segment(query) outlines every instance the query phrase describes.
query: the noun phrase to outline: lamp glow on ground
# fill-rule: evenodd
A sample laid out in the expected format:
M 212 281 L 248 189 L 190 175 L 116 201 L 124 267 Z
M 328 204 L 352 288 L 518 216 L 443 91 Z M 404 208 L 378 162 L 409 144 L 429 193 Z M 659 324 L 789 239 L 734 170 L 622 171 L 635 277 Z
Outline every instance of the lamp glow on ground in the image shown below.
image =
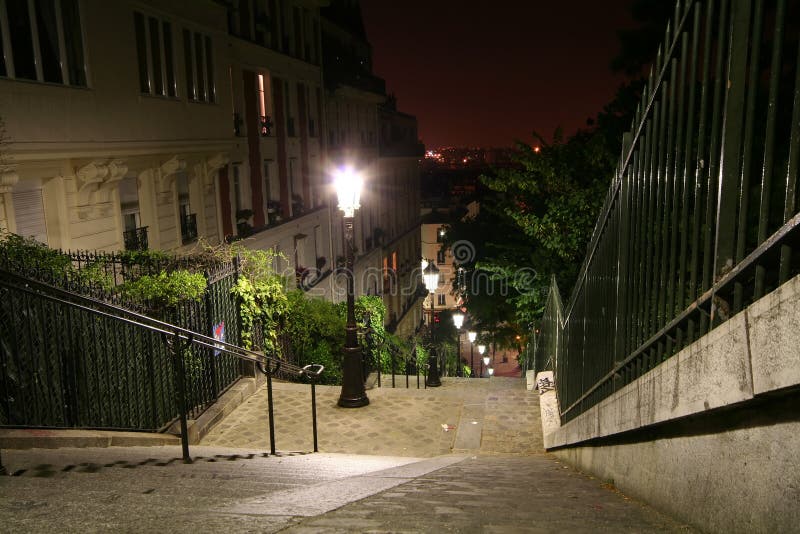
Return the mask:
M 354 277 L 353 268 L 354 264 L 353 219 L 355 212 L 360 206 L 360 196 L 363 185 L 363 177 L 351 167 L 344 167 L 337 170 L 334 174 L 334 182 L 339 202 L 338 206 L 344 215 L 346 259 L 347 299 L 347 312 L 346 333 L 342 369 L 342 388 L 338 402 L 339 406 L 352 408 L 364 406 L 369 404 L 364 385 L 362 350 L 358 344 L 354 302 Z

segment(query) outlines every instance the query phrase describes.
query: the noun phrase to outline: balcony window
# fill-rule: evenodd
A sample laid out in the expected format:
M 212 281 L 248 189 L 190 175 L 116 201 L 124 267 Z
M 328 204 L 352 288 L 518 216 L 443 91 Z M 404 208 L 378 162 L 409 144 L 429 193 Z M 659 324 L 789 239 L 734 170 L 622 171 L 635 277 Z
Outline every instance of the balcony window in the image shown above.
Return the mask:
M 197 227 L 197 217 L 195 213 L 183 213 L 182 211 L 180 220 L 181 228 L 181 232 L 182 244 L 185 245 L 195 242 L 198 238 Z
M 148 250 L 148 235 L 147 231 L 148 227 L 135 227 L 130 229 L 126 229 L 123 234 L 125 250 L 134 251 L 141 251 Z
M 445 306 L 446 304 L 446 295 L 442 293 L 438 294 L 437 295 L 437 305 L 440 306 Z
M 35 2 L 22 0 L 9 1 L 0 3 L 0 47 L 0 76 L 43 82 L 85 87 L 87 83 L 80 14 L 77 0 L 39 0 Z

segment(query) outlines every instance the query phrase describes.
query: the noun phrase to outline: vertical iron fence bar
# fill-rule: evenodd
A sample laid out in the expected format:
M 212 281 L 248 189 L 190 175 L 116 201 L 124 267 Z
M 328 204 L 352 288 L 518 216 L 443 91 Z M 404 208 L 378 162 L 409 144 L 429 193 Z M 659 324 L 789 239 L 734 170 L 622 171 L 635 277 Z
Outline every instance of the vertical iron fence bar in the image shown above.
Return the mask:
M 633 155 L 629 181 L 630 187 L 629 200 L 631 213 L 628 220 L 632 252 L 629 256 L 630 270 L 628 285 L 625 290 L 625 294 L 627 314 L 626 318 L 627 328 L 625 335 L 625 342 L 622 353 L 616 357 L 624 359 L 634 349 L 638 327 L 638 322 L 636 310 L 636 306 L 641 268 L 641 251 L 639 245 L 639 234 L 641 230 L 640 218 L 642 205 L 640 195 L 641 190 L 639 177 L 641 162 L 641 151 L 638 147 Z
M 713 272 L 715 279 L 722 276 L 733 268 L 735 260 L 736 229 L 740 171 L 740 152 L 742 140 L 743 112 L 746 84 L 747 51 L 750 45 L 749 38 L 751 9 L 750 0 L 733 0 L 732 18 L 727 70 L 727 87 L 725 101 L 722 136 L 719 195 L 716 218 L 717 226 L 714 266 Z M 723 307 L 730 305 L 716 294 L 712 310 L 712 328 L 726 319 Z
M 696 160 L 695 153 L 695 142 L 700 143 L 700 135 L 696 141 L 693 136 L 695 122 L 697 72 L 699 48 L 700 18 L 700 3 L 694 3 L 694 11 L 691 42 L 691 61 L 688 80 L 689 88 L 686 142 L 684 150 L 684 180 L 681 221 L 682 227 L 680 251 L 678 287 L 679 295 L 677 309 L 680 313 L 689 302 L 695 300 L 692 285 L 687 288 L 686 283 L 687 268 L 691 271 L 688 276 L 690 281 L 696 277 L 694 264 L 687 265 L 690 235 L 694 236 L 695 228 L 690 222 L 690 209 L 693 223 L 695 214 L 699 213 L 697 201 L 690 207 L 693 196 L 698 190 L 696 178 L 693 172 Z M 690 319 L 687 325 L 686 339 L 689 344 L 694 340 L 694 320 Z M 691 245 L 696 248 L 696 241 Z
M 750 177 L 753 166 L 753 140 L 756 116 L 756 99 L 758 92 L 758 83 L 760 64 L 760 47 L 761 43 L 760 34 L 763 2 L 757 1 L 755 5 L 754 21 L 752 26 L 754 39 L 751 47 L 750 68 L 749 78 L 746 89 L 746 105 L 744 125 L 744 142 L 741 154 L 741 178 L 739 198 L 739 221 L 737 226 L 736 247 L 733 265 L 738 264 L 745 256 L 747 241 L 748 217 L 750 190 Z M 743 303 L 743 285 L 739 279 L 734 284 L 733 313 L 741 311 Z
M 723 111 L 724 97 L 723 93 L 727 79 L 723 78 L 728 30 L 728 8 L 731 0 L 722 0 L 717 31 L 718 35 L 716 53 L 714 96 L 712 107 L 712 116 L 711 139 L 708 159 L 710 163 L 708 167 L 706 193 L 704 245 L 702 292 L 712 289 L 714 275 L 714 238 L 717 220 L 715 216 L 715 210 L 717 203 L 717 187 L 721 163 L 720 152 Z M 711 326 L 710 322 L 711 314 L 709 309 L 708 315 L 701 314 L 700 336 L 705 334 Z
M 701 225 L 704 202 L 710 192 L 704 190 L 703 186 L 708 183 L 706 177 L 706 169 L 710 167 L 710 160 L 705 151 L 706 141 L 706 132 L 708 117 L 709 95 L 712 89 L 711 70 L 711 64 L 713 40 L 714 0 L 709 0 L 706 8 L 704 30 L 703 59 L 698 132 L 698 144 L 696 153 L 694 210 L 692 226 L 692 240 L 691 271 L 689 284 L 690 300 L 694 300 L 698 298 L 704 288 L 704 278 L 701 271 L 702 266 L 705 262 L 705 257 L 700 254 L 701 239 L 705 239 L 705 231 L 701 232 Z M 699 336 L 693 330 L 691 338 L 695 339 Z
M 630 219 L 632 209 L 630 197 L 631 193 L 631 177 L 634 172 L 633 168 L 621 169 L 621 181 L 619 197 L 620 201 L 618 209 L 620 218 L 617 263 L 616 267 L 617 275 L 615 292 L 617 304 L 615 323 L 615 337 L 612 355 L 612 368 L 625 358 L 626 333 L 628 322 L 626 299 L 630 289 L 628 281 L 629 266 L 630 228 L 631 230 Z M 623 155 L 630 150 L 632 140 L 631 133 L 626 133 L 623 137 Z M 635 158 L 632 163 L 635 165 Z
M 796 181 L 800 164 L 800 42 L 798 42 L 797 58 L 795 68 L 795 80 L 789 150 L 785 187 L 783 218 L 784 223 L 791 219 L 795 212 Z M 783 283 L 789 279 L 791 268 L 792 248 L 787 244 L 782 244 L 781 248 L 779 270 L 779 282 Z
M 665 203 L 668 180 L 667 173 L 668 162 L 670 158 L 669 147 L 669 140 L 672 130 L 671 126 L 672 114 L 671 98 L 672 92 L 672 81 L 667 75 L 667 65 L 671 63 L 669 44 L 670 40 L 672 22 L 668 21 L 661 51 L 658 72 L 661 76 L 660 93 L 659 99 L 661 103 L 658 142 L 657 171 L 655 175 L 657 191 L 655 212 L 656 216 L 654 263 L 654 283 L 651 303 L 652 333 L 658 331 L 662 318 L 661 307 L 663 303 L 664 261 L 661 253 L 665 227 Z
M 35 362 L 33 352 L 31 333 L 32 323 L 30 321 L 26 322 L 24 330 L 26 335 L 26 345 L 28 357 L 28 361 L 23 364 L 25 353 L 20 351 L 20 356 L 17 368 L 21 370 L 22 375 L 25 368 L 30 368 L 32 374 L 30 379 L 37 380 L 38 369 L 38 365 L 31 365 L 31 362 Z M 33 414 L 38 414 L 40 413 L 38 398 L 35 394 L 31 395 L 30 386 L 28 386 L 25 400 L 22 404 L 26 411 L 33 410 Z M 28 293 L 22 292 L 22 307 L 25 311 L 31 309 L 28 299 Z M 31 420 L 30 416 L 26 415 L 25 420 Z M 38 415 L 36 418 L 38 424 Z
M 775 26 L 773 34 L 773 46 L 770 70 L 770 79 L 765 137 L 758 230 L 757 245 L 761 245 L 767 238 L 768 234 L 769 217 L 772 188 L 772 178 L 774 166 L 774 152 L 777 109 L 778 105 L 780 76 L 781 69 L 785 11 L 785 0 L 778 0 L 775 18 Z M 765 291 L 765 267 L 760 262 L 756 267 L 754 299 L 762 297 Z M 760 36 L 756 34 L 756 40 L 760 42 Z M 756 6 L 761 6 L 759 1 Z
M 640 160 L 638 177 L 639 189 L 639 222 L 637 231 L 639 245 L 637 255 L 638 255 L 639 269 L 637 284 L 636 301 L 636 322 L 637 326 L 635 334 L 634 345 L 638 346 L 645 341 L 645 334 L 647 321 L 644 313 L 645 307 L 649 258 L 648 254 L 649 216 L 649 199 L 650 183 L 648 171 L 650 167 L 650 153 L 652 142 L 652 125 L 649 117 L 643 116 L 642 120 L 646 121 L 645 132 L 640 138 Z M 643 97 L 643 101 L 647 101 L 646 87 Z
M 675 177 L 674 173 L 676 154 L 675 148 L 676 144 L 676 113 L 677 109 L 676 96 L 678 84 L 677 73 L 677 62 L 676 58 L 671 58 L 670 63 L 667 121 L 667 141 L 665 149 L 666 157 L 664 163 L 664 184 L 661 253 L 661 278 L 659 286 L 658 307 L 659 320 L 657 330 L 661 330 L 668 320 L 667 310 L 669 298 L 669 280 L 672 274 L 670 270 L 672 264 L 669 257 L 669 249 L 671 230 L 671 216 L 673 212 L 673 191 L 675 187 Z M 666 345 L 670 345 L 669 338 Z
M 649 134 L 648 166 L 646 170 L 647 196 L 646 257 L 645 292 L 642 296 L 642 310 L 645 326 L 643 330 L 643 341 L 649 339 L 652 331 L 652 323 L 650 309 L 652 301 L 654 262 L 654 238 L 656 230 L 656 218 L 655 209 L 657 162 L 656 152 L 658 145 L 658 122 L 660 115 L 660 103 L 656 100 L 653 106 L 653 112 L 648 125 Z
M 666 318 L 667 324 L 676 314 L 676 303 L 682 299 L 678 296 L 683 288 L 677 286 L 680 267 L 679 259 L 678 236 L 686 231 L 679 218 L 683 206 L 682 202 L 685 185 L 683 169 L 685 155 L 684 148 L 684 138 L 686 126 L 686 115 L 685 111 L 686 101 L 688 54 L 688 31 L 684 28 L 679 36 L 676 36 L 676 43 L 680 40 L 680 55 L 676 77 L 676 82 L 678 90 L 677 125 L 677 132 L 675 144 L 675 155 L 673 171 L 672 227 L 670 245 L 670 257 L 669 278 L 667 291 Z M 677 345 L 676 350 L 682 346 L 682 329 L 678 329 L 676 340 Z

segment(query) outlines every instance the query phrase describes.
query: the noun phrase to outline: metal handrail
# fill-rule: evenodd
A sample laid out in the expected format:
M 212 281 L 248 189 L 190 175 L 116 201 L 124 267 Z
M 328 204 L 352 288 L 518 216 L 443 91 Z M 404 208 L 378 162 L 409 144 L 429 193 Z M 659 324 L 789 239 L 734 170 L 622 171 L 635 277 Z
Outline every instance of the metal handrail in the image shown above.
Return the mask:
M 268 383 L 268 398 L 270 418 L 270 443 L 271 453 L 275 455 L 275 444 L 271 377 L 279 368 L 285 368 L 298 376 L 306 376 L 312 384 L 312 411 L 314 438 L 314 452 L 318 452 L 317 441 L 316 402 L 314 388 L 316 381 L 325 368 L 320 365 L 309 365 L 302 367 L 285 362 L 277 358 L 222 341 L 179 326 L 164 322 L 136 312 L 79 294 L 72 293 L 55 286 L 21 276 L 15 273 L 0 268 L 0 285 L 81 310 L 100 317 L 111 318 L 161 335 L 173 352 L 179 391 L 181 438 L 184 463 L 192 463 L 189 452 L 185 382 L 182 360 L 179 356 L 190 344 L 225 353 L 243 361 L 254 362 L 267 377 Z
M 70 292 L 58 287 L 46 283 L 23 277 L 15 273 L 0 268 L 0 274 L 4 282 L 10 280 L 17 280 L 27 287 L 36 286 L 44 288 L 49 292 L 64 295 L 73 301 L 57 298 L 49 294 L 30 290 L 17 286 L 18 289 L 103 316 L 116 318 L 126 323 L 142 327 L 161 334 L 178 335 L 181 340 L 188 340 L 191 335 L 195 344 L 208 348 L 220 351 L 243 360 L 262 364 L 266 363 L 279 364 L 283 368 L 300 376 L 305 374 L 302 367 L 286 362 L 275 357 L 216 339 L 180 326 L 165 322 L 137 312 L 93 298 Z M 110 313 L 101 311 L 96 308 L 103 308 L 117 313 Z M 86 306 L 73 302 L 80 301 L 93 305 Z M 123 316 L 136 318 L 131 319 Z

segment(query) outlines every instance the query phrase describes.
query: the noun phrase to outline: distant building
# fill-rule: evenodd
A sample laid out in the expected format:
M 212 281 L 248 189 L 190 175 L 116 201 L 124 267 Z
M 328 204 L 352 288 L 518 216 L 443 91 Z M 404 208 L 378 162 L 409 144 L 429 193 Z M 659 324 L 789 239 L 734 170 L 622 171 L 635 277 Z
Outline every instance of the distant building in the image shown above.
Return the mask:
M 326 91 L 326 127 L 330 167 L 349 165 L 365 174 L 365 186 L 361 196 L 361 208 L 356 212 L 354 229 L 356 254 L 355 271 L 357 294 L 381 295 L 387 307 L 387 318 L 389 329 L 403 336 L 413 334 L 421 319 L 418 266 L 420 257 L 419 212 L 419 162 L 425 151 L 417 136 L 417 125 L 415 117 L 397 111 L 395 100 L 386 95 L 384 81 L 372 73 L 372 51 L 365 34 L 358 1 L 335 0 L 322 10 L 323 20 L 322 29 Z M 334 253 L 342 260 L 344 255 L 343 227 L 340 211 L 333 210 Z

